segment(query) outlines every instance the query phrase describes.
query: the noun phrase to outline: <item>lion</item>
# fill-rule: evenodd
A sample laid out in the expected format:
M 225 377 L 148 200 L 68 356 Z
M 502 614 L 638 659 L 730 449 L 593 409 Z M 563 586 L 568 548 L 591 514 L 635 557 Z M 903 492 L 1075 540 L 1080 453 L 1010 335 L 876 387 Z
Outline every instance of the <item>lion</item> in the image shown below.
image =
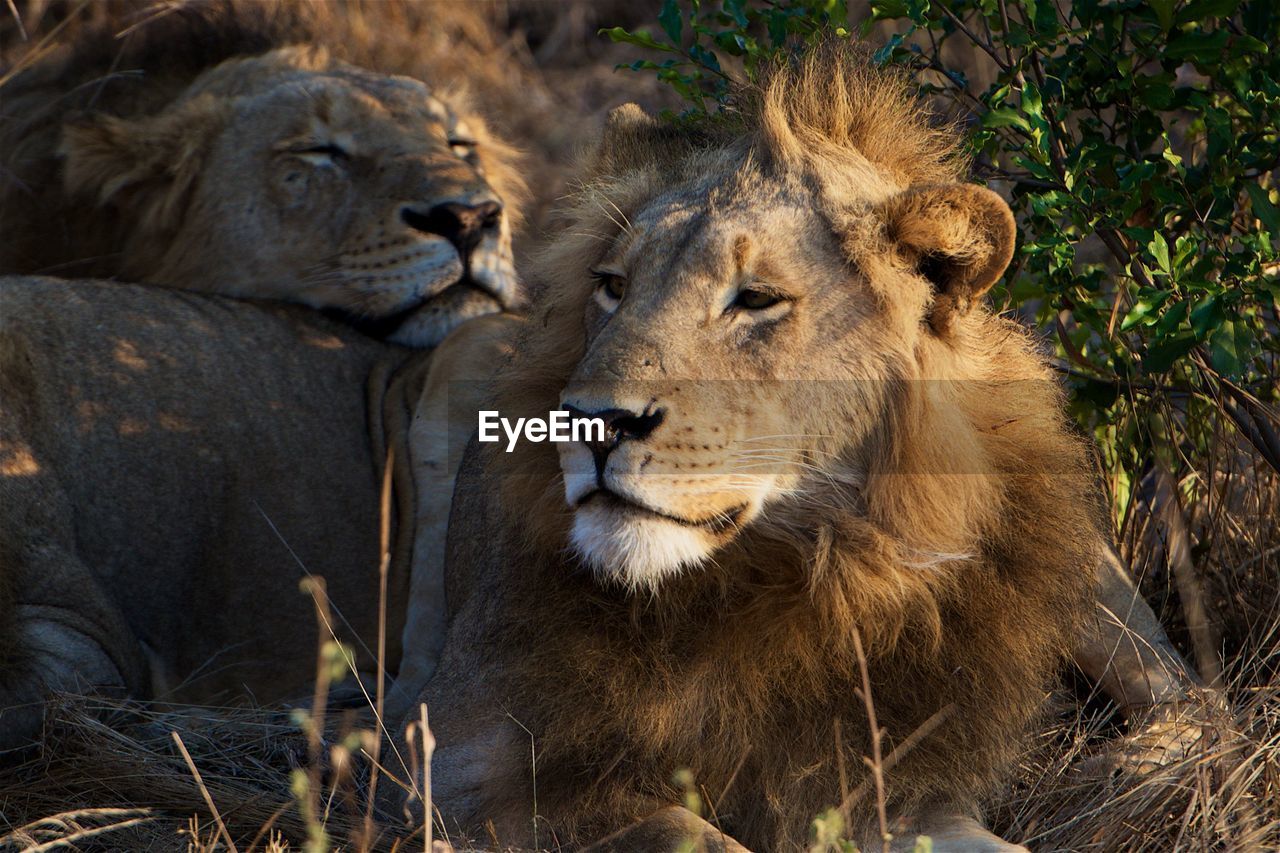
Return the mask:
M 512 223 L 524 191 L 515 150 L 494 136 L 464 96 L 437 90 L 414 78 L 378 74 L 333 58 L 324 47 L 291 43 L 310 34 L 280 6 L 212 2 L 175 7 L 132 29 L 122 42 L 107 32 L 91 32 L 55 56 L 24 70 L 5 85 L 0 140 L 0 272 L 122 279 L 240 297 L 286 300 L 334 312 L 378 338 L 411 346 L 434 346 L 460 321 L 516 306 L 520 298 L 512 256 Z
M 249 697 L 265 704 L 311 696 L 318 639 L 344 641 L 373 699 L 378 671 L 379 616 L 384 607 L 386 647 L 381 662 L 390 676 L 409 666 L 430 672 L 433 624 L 440 623 L 438 583 L 414 564 L 438 565 L 431 524 L 447 515 L 452 479 L 447 419 L 465 408 L 467 385 L 454 382 L 501 360 L 509 315 L 486 315 L 464 323 L 432 352 L 387 345 L 305 307 L 112 282 L 3 277 L 0 281 L 0 598 L 0 751 L 32 743 L 39 733 L 46 699 L 52 692 L 99 693 L 186 703 L 218 703 Z M 394 480 L 385 599 L 380 593 L 380 502 L 389 450 Z M 323 626 L 299 582 L 323 577 L 332 620 Z M 417 415 L 439 410 L 445 396 L 449 409 L 425 425 Z M 410 447 L 409 435 L 428 432 Z
M 982 304 L 1014 253 L 1015 220 L 998 194 L 969 183 L 955 133 L 931 126 L 904 83 L 844 48 L 831 46 L 743 91 L 723 121 L 693 126 L 657 123 L 633 105 L 615 109 L 562 231 L 534 265 L 536 300 L 489 406 L 511 420 L 560 410 L 606 425 L 596 440 L 504 446 L 472 442 L 458 478 L 448 536 L 449 634 L 439 666 L 421 697 L 435 738 L 431 799 L 452 838 L 490 838 L 500 845 L 618 850 L 674 850 L 691 840 L 710 849 L 805 849 L 811 819 L 829 805 L 848 818 L 846 832 L 868 850 L 882 842 L 874 806 L 881 793 L 896 850 L 927 833 L 938 850 L 1019 850 L 981 827 L 981 802 L 1001 785 L 1061 663 L 1083 635 L 1095 653 L 1105 642 L 1089 621 L 1107 542 L 1100 498 L 1084 441 L 1065 422 L 1061 389 L 1027 331 Z M 416 748 L 417 709 L 399 727 L 402 750 Z M 688 778 L 713 825 L 686 808 L 688 789 Z M 1125 587 L 1109 569 L 1104 599 Z
M 426 433 L 407 401 L 386 433 L 364 417 L 364 390 L 412 396 L 493 361 L 489 334 L 470 331 L 465 343 L 442 344 L 452 331 L 521 304 L 510 239 L 524 191 L 515 150 L 492 135 L 463 96 L 341 62 L 320 46 L 293 44 L 316 35 L 299 6 L 216 2 L 171 6 L 116 38 L 109 29 L 91 31 L 5 83 L 0 131 L 0 271 L 115 277 L 168 289 L 20 277 L 0 283 L 0 393 L 4 400 L 0 487 L 5 504 L 0 533 L 0 748 L 28 743 L 38 730 L 43 698 L 54 690 L 96 690 L 195 701 L 249 693 L 260 700 L 295 698 L 314 675 L 312 616 L 295 595 L 297 568 L 328 577 L 342 636 L 356 642 L 359 668 L 370 672 L 377 584 L 379 493 L 384 446 L 401 446 L 395 467 L 398 543 L 394 552 L 386 663 L 396 672 L 402 631 L 414 634 L 405 683 L 419 685 L 432 668 L 432 637 L 442 632 L 438 571 L 412 572 L 413 558 L 438 567 L 436 534 L 453 484 L 446 436 L 427 434 L 409 448 L 409 432 Z M 361 335 L 284 308 L 231 304 L 196 293 L 297 303 L 343 319 Z M 443 351 L 413 359 L 390 343 Z M 287 543 L 299 564 L 279 562 Z

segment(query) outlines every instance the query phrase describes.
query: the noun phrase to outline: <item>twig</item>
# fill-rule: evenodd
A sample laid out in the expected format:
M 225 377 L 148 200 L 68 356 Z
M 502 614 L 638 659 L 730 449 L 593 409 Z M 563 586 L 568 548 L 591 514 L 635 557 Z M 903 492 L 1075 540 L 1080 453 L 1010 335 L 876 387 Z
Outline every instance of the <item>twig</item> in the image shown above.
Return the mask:
M 394 448 L 389 448 L 386 455 L 380 499 L 380 550 L 377 673 L 375 711 L 379 727 L 384 730 L 384 704 L 386 673 L 385 665 L 387 621 L 387 600 L 389 567 L 391 558 L 390 541 L 390 509 L 394 460 Z M 373 837 L 373 811 L 376 797 L 383 731 L 378 731 L 371 747 L 372 761 L 366 807 L 363 847 L 367 849 Z
M 431 789 L 431 763 L 436 741 L 429 727 L 427 703 L 423 702 L 420 706 L 422 733 L 423 757 L 423 784 L 425 824 L 424 828 L 425 844 L 425 853 L 431 853 L 433 829 L 433 803 Z
M 423 758 L 422 774 L 423 786 L 421 793 L 424 813 L 424 848 L 427 853 L 431 853 L 433 833 L 433 810 L 431 788 L 431 762 L 436 743 L 429 726 L 427 703 L 420 703 L 420 720 L 416 723 L 411 723 L 405 739 L 410 740 L 414 737 L 414 730 L 420 727 Z M 416 758 L 416 754 L 411 752 L 411 756 Z
M 217 824 L 219 831 L 231 853 L 238 853 L 238 850 L 201 776 L 177 729 L 171 731 L 171 735 L 182 755 L 212 816 Z
M 955 711 L 956 707 L 954 703 L 949 703 L 928 718 L 890 752 L 883 762 L 883 770 L 887 772 L 893 769 L 905 754 L 933 731 Z M 868 786 L 865 780 L 847 796 L 840 806 L 842 811 L 849 810 L 866 795 Z
M 55 849 L 66 848 L 77 849 L 77 843 L 96 836 L 153 821 L 155 817 L 137 817 L 104 826 L 78 830 L 62 837 L 34 846 L 22 848 L 25 853 L 46 853 Z
M 841 803 L 839 813 L 846 831 L 851 827 L 851 816 L 846 805 L 850 796 L 844 751 L 840 719 L 838 717 L 833 721 L 838 773 L 841 797 Z
M 746 761 L 751 752 L 751 748 L 749 744 L 743 751 L 723 787 L 719 796 L 712 807 L 714 812 L 718 812 L 720 806 L 729 792 Z
M 19 12 L 15 4 L 15 0 L 7 0 L 7 6 L 17 26 L 21 40 L 24 42 L 28 41 L 29 37 Z
M 316 680 L 311 714 L 308 723 L 308 788 L 306 802 L 302 804 L 309 833 L 314 841 L 320 813 L 321 760 L 322 734 L 326 712 L 330 681 L 330 662 L 325 652 L 325 630 L 331 623 L 326 584 L 323 577 L 313 576 L 304 579 L 301 586 L 312 596 L 318 622 L 320 626 L 317 651 Z
M 1166 534 L 1166 556 L 1181 598 L 1191 642 L 1200 676 L 1209 687 L 1221 687 L 1221 666 L 1217 653 L 1218 642 L 1205 605 L 1203 590 L 1190 555 L 1190 534 L 1179 504 L 1176 484 L 1169 473 L 1162 467 L 1158 467 L 1155 473 L 1157 484 L 1155 499 L 1160 505 L 1156 509 L 1164 523 Z
M 887 810 L 881 749 L 882 732 L 879 726 L 872 698 L 868 664 L 858 629 L 854 627 L 852 637 L 861 675 L 862 687 L 860 693 L 866 709 L 870 729 L 872 756 L 864 759 L 871 771 L 876 790 L 877 810 L 883 853 L 890 853 L 892 837 L 888 827 Z
M 944 3 L 939 2 L 937 5 L 970 40 L 973 44 L 986 52 L 1002 71 L 1010 71 L 1009 66 L 998 55 L 995 50 L 994 45 L 981 39 L 965 25 L 961 19 Z

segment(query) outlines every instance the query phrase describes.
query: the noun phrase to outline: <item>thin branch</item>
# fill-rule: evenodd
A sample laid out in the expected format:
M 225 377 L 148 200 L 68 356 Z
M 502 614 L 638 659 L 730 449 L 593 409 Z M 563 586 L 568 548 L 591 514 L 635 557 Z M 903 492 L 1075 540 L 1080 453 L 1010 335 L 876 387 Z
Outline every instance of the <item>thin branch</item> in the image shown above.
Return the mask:
M 952 21 L 958 29 L 962 32 L 978 47 L 988 54 L 1001 70 L 1008 72 L 1011 68 L 995 51 L 994 45 L 981 39 L 966 26 L 963 22 L 946 4 L 939 1 L 937 5 Z
M 877 810 L 883 853 L 891 853 L 892 836 L 888 826 L 886 797 L 884 781 L 884 770 L 881 752 L 881 745 L 883 733 L 879 726 L 872 696 L 868 664 L 858 629 L 854 627 L 852 638 L 861 676 L 862 688 L 859 692 L 866 708 L 870 731 L 872 757 L 864 759 L 871 771 L 876 793 Z
M 238 853 L 238 849 L 233 840 L 202 778 L 200 773 L 177 730 L 172 730 L 171 735 L 189 769 L 208 808 L 218 827 L 219 831 L 231 853 Z

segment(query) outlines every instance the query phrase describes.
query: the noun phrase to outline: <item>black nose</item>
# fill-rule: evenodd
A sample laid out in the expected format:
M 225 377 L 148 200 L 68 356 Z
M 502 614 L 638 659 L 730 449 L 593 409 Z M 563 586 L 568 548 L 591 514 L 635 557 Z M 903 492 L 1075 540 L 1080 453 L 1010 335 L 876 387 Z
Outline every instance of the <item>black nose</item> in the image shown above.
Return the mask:
M 643 440 L 653 433 L 665 418 L 665 409 L 656 409 L 652 412 L 639 414 L 626 409 L 612 408 L 589 413 L 566 404 L 563 408 L 567 411 L 572 419 L 598 419 L 603 421 L 605 426 L 605 443 L 611 448 L 623 440 Z
M 563 409 L 568 412 L 572 419 L 600 419 L 605 425 L 603 440 L 596 440 L 596 435 L 589 431 L 587 444 L 593 454 L 598 482 L 603 486 L 603 475 L 608 455 L 624 440 L 642 441 L 652 434 L 665 419 L 665 410 L 660 408 L 648 413 L 638 414 L 630 410 L 614 408 L 589 412 L 564 404 Z
M 502 206 L 494 201 L 485 201 L 474 205 L 452 202 L 435 205 L 424 214 L 410 207 L 403 208 L 401 214 L 403 221 L 414 230 L 443 237 L 453 244 L 464 263 L 486 232 L 496 230 L 501 222 Z

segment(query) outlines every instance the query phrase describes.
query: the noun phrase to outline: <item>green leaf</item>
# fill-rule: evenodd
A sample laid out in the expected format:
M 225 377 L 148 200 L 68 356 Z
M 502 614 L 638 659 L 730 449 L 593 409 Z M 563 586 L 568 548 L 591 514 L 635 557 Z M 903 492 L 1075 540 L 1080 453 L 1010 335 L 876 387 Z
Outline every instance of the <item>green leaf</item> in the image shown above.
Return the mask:
M 1156 324 L 1154 332 L 1157 339 L 1170 337 L 1178 330 L 1187 318 L 1191 302 L 1187 300 L 1181 300 L 1165 311 Z
M 1159 270 L 1167 276 L 1172 275 L 1172 270 L 1170 260 L 1170 252 L 1169 247 L 1164 237 L 1159 232 L 1153 233 L 1153 238 L 1147 247 L 1152 257 L 1156 260 Z
M 1032 82 L 1028 80 L 1022 89 L 1021 98 L 1022 109 L 1026 114 L 1035 118 L 1043 118 L 1043 102 L 1039 88 Z
M 1198 22 L 1208 18 L 1231 16 L 1241 4 L 1241 0 L 1193 0 L 1177 13 L 1177 20 L 1178 24 Z
M 651 35 L 644 31 L 630 32 L 619 26 L 599 30 L 597 34 L 607 36 L 615 43 L 624 43 L 664 52 L 678 52 L 675 48 L 656 42 Z
M 1157 342 L 1148 348 L 1143 364 L 1145 371 L 1149 374 L 1159 374 L 1168 371 L 1176 361 L 1186 355 L 1198 342 L 1192 334 L 1183 333 Z
M 1251 182 L 1245 184 L 1245 189 L 1250 198 L 1253 214 L 1261 223 L 1265 229 L 1275 235 L 1280 235 L 1280 210 L 1270 201 L 1267 191 L 1257 183 Z
M 1190 313 L 1191 326 L 1196 338 L 1200 340 L 1204 340 L 1225 321 L 1225 313 L 1220 294 L 1213 294 L 1204 298 Z
M 915 28 L 913 24 L 906 33 L 901 33 L 895 34 L 880 48 L 875 51 L 872 56 L 872 61 L 877 65 L 884 65 L 891 61 L 897 51 L 903 42 Z
M 1174 11 L 1176 0 L 1148 0 L 1147 5 L 1153 10 L 1162 29 L 1167 32 L 1172 26 L 1175 20 Z
M 1184 60 L 1208 62 L 1216 60 L 1226 46 L 1229 36 L 1227 29 L 1219 29 L 1211 32 L 1199 31 L 1188 32 L 1171 39 L 1163 57 L 1173 60 Z
M 872 14 L 870 18 L 874 21 L 895 19 L 908 17 L 908 5 L 906 0 L 871 0 L 870 7 Z
M 746 4 L 747 0 L 725 0 L 724 5 L 725 12 L 730 15 L 736 25 L 741 29 L 748 27 L 750 22 L 746 10 Z
M 1242 372 L 1249 334 L 1245 322 L 1241 320 L 1225 320 L 1209 339 L 1211 361 L 1215 370 L 1228 378 L 1238 378 Z
M 690 47 L 689 52 L 690 57 L 706 68 L 717 74 L 721 74 L 721 66 L 715 54 L 699 45 L 695 44 Z
M 675 46 L 681 43 L 683 20 L 683 15 L 677 0 L 665 0 L 657 18 L 664 31 Z
M 1127 331 L 1135 326 L 1140 324 L 1146 326 L 1156 322 L 1158 309 L 1168 298 L 1173 291 L 1163 290 L 1157 292 L 1150 297 L 1136 298 L 1132 309 L 1127 313 L 1120 326 L 1122 331 Z
M 1031 125 L 1025 116 L 1014 107 L 1001 107 L 987 112 L 981 118 L 982 126 L 989 128 L 1014 127 L 1029 133 L 1031 129 Z

